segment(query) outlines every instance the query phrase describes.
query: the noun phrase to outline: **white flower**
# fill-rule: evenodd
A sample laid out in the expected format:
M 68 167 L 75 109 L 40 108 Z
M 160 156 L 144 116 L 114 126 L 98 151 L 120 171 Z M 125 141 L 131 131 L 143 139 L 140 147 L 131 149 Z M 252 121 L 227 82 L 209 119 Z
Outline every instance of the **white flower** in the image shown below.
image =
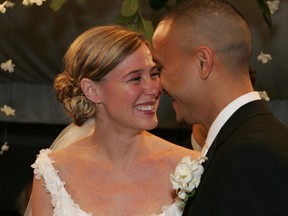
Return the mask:
M 275 14 L 273 13 L 278 10 L 280 2 L 280 0 L 272 0 L 270 1 L 266 1 L 266 2 L 271 14 Z
M 13 64 L 12 59 L 9 59 L 9 60 L 3 63 L 2 62 L 0 66 L 2 70 L 7 71 L 10 73 L 13 73 L 14 71 L 15 64 Z
M 181 201 L 184 206 L 189 197 L 193 195 L 194 191 L 194 189 L 198 187 L 201 179 L 201 176 L 204 170 L 202 165 L 201 164 L 208 158 L 206 157 L 202 157 L 197 160 L 195 160 L 191 161 L 190 156 L 185 156 L 177 166 L 175 170 L 174 174 L 170 173 L 170 181 L 171 179 L 173 189 L 175 189 L 178 196 L 182 201 Z
M 47 1 L 45 0 L 23 0 L 22 4 L 26 6 L 32 5 L 35 4 L 38 6 L 41 6 L 44 1 Z
M 6 10 L 7 1 L 3 2 L 5 3 L 0 4 L 0 13 L 4 13 L 3 14 L 7 11 Z
M 5 152 L 3 151 L 8 151 L 9 149 L 8 142 L 6 142 L 1 146 L 0 155 L 1 155 Z
M 265 64 L 270 60 L 272 60 L 272 56 L 270 54 L 266 54 L 261 51 L 262 52 L 258 55 L 257 60 L 260 61 L 264 64 Z
M 0 110 L 5 113 L 6 116 L 11 116 L 9 115 L 14 116 L 15 116 L 15 109 L 11 108 L 10 106 L 4 105 Z
M 6 1 L 6 8 L 13 8 L 15 5 L 16 4 L 10 1 Z
M 15 3 L 14 3 L 10 1 L 5 1 L 4 3 L 0 4 L 0 13 L 4 13 L 3 14 L 6 12 L 6 8 L 10 8 L 9 7 L 11 8 L 15 6 Z
M 265 100 L 266 101 L 270 101 L 270 97 L 268 95 L 266 91 L 259 91 L 259 92 L 261 99 Z

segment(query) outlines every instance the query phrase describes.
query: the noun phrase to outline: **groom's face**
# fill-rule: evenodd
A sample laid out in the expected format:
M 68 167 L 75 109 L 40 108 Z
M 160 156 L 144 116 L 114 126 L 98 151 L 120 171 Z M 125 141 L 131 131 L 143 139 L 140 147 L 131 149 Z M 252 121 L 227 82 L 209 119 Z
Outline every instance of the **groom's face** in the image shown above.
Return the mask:
M 194 123 L 193 120 L 193 104 L 197 96 L 196 91 L 197 93 L 197 83 L 194 78 L 195 57 L 194 59 L 193 54 L 188 56 L 186 51 L 183 47 L 184 42 L 181 42 L 181 36 L 175 29 L 171 30 L 171 20 L 165 20 L 160 22 L 156 29 L 152 39 L 153 51 L 153 57 L 155 62 L 159 65 L 160 69 L 160 81 L 163 88 L 167 93 L 173 100 L 173 107 L 176 113 L 176 118 L 177 122 L 181 124 L 185 123 L 190 125 Z

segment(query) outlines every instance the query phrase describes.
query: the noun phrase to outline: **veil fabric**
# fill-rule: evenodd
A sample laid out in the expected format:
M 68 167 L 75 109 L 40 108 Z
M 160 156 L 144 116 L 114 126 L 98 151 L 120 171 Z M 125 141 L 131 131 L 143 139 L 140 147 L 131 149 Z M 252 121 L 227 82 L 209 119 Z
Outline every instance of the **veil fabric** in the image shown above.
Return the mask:
M 70 124 L 59 134 L 50 147 L 51 150 L 54 151 L 63 149 L 72 144 L 84 138 L 89 136 L 94 132 L 95 126 L 95 120 L 96 119 L 92 118 L 88 120 L 82 126 L 78 126 L 73 123 Z M 31 196 L 25 212 L 24 216 L 32 216 L 31 200 Z

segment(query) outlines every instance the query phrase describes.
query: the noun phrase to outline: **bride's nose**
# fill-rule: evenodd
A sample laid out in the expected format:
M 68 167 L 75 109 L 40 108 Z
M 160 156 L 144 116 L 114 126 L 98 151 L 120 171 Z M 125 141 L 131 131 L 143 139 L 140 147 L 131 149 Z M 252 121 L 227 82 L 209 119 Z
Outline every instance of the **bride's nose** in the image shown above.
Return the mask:
M 152 80 L 147 81 L 146 85 L 145 86 L 145 94 L 148 95 L 152 95 L 155 99 L 156 97 L 156 99 L 160 97 L 162 93 L 162 86 L 161 88 L 159 77 L 158 79 Z

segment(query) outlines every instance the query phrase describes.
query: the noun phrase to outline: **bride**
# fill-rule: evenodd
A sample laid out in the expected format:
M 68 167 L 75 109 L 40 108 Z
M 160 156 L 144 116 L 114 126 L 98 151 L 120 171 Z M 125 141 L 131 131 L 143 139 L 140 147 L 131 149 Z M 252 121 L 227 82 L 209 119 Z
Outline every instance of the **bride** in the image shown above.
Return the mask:
M 35 174 L 30 204 L 27 209 L 26 215 L 56 216 L 121 215 L 126 216 L 175 215 L 182 215 L 182 208 L 175 203 L 176 194 L 172 187 L 169 176 L 183 157 L 189 154 L 193 160 L 199 156 L 197 152 L 170 143 L 148 132 L 157 126 L 158 122 L 156 113 L 162 91 L 159 81 L 158 67 L 153 61 L 148 42 L 141 35 L 118 26 L 99 26 L 90 29 L 81 34 L 71 45 L 64 58 L 64 68 L 62 73 L 58 75 L 54 84 L 59 102 L 62 103 L 67 114 L 73 121 L 59 136 L 50 149 L 41 150 L 33 166 Z

